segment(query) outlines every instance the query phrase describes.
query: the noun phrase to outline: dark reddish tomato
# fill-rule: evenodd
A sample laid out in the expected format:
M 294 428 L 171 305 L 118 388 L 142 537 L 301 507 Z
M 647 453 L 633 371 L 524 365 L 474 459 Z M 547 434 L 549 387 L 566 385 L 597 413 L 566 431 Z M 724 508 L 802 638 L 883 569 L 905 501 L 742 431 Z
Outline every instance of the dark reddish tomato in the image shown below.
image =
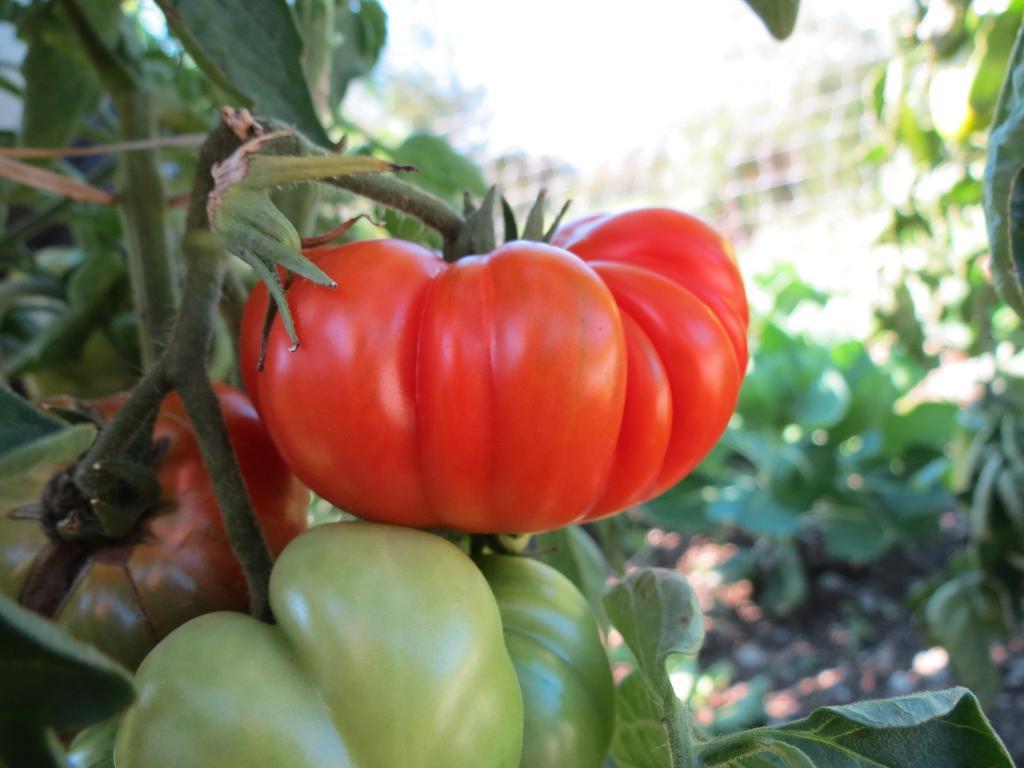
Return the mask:
M 297 279 L 288 294 L 301 344 L 294 352 L 279 318 L 271 328 L 264 371 L 255 372 L 267 291 L 258 286 L 246 309 L 242 342 L 245 379 L 286 462 L 314 491 L 342 508 L 369 519 L 415 526 L 442 526 L 477 532 L 531 532 L 610 514 L 659 494 L 696 466 L 723 431 L 733 411 L 746 362 L 747 305 L 740 276 L 723 239 L 694 218 L 669 210 L 646 210 L 577 222 L 557 233 L 555 246 L 519 241 L 447 264 L 433 251 L 397 240 L 363 241 L 308 254 L 339 286 L 331 290 Z
M 54 619 L 78 637 L 91 642 L 133 669 L 156 643 L 178 625 L 202 613 L 218 610 L 246 610 L 248 598 L 243 572 L 229 545 L 211 484 L 181 400 L 175 393 L 163 402 L 153 434 L 164 446 L 156 467 L 162 490 L 162 502 L 141 520 L 137 530 L 124 541 L 103 545 L 72 544 L 59 539 L 44 522 L 45 509 L 26 505 L 0 517 L 0 590 L 17 597 L 45 562 L 73 563 L 73 580 L 56 609 Z M 227 385 L 215 385 L 232 443 L 257 514 L 269 544 L 275 555 L 305 527 L 308 492 L 284 465 L 246 395 Z M 108 420 L 121 406 L 126 396 L 116 395 L 88 404 L 98 417 Z M 49 556 L 62 547 L 68 556 L 55 560 Z

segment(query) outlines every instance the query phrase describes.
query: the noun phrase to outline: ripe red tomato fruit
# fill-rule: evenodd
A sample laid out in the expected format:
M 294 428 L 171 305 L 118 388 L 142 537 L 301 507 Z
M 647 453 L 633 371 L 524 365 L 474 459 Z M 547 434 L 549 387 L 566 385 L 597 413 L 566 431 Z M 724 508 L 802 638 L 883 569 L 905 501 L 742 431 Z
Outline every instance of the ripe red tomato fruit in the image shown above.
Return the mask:
M 27 505 L 0 516 L 0 591 L 17 598 L 55 548 L 64 547 L 69 560 L 79 559 L 69 576 L 74 577 L 52 618 L 79 638 L 91 642 L 132 669 L 156 643 L 177 626 L 198 615 L 217 610 L 246 611 L 249 601 L 244 575 L 227 539 L 213 489 L 183 404 L 175 393 L 163 401 L 154 429 L 154 439 L 165 444 L 155 466 L 162 492 L 161 503 L 141 519 L 136 530 L 121 542 L 68 542 L 56 535 L 46 509 Z M 242 474 L 270 548 L 276 554 L 305 527 L 309 491 L 287 470 L 245 393 L 219 383 L 216 390 Z M 85 405 L 100 419 L 109 419 L 121 408 L 126 396 L 118 394 Z
M 292 470 L 317 493 L 342 508 L 367 519 L 422 527 L 440 526 L 475 532 L 537 532 L 613 513 L 662 493 L 696 466 L 720 436 L 733 412 L 746 362 L 747 303 L 739 273 L 724 240 L 700 221 L 675 211 L 656 209 L 585 219 L 561 229 L 552 245 L 518 241 L 449 264 L 424 247 L 397 240 L 364 241 L 307 253 L 338 285 L 330 290 L 297 278 L 288 293 L 301 346 L 294 352 L 279 318 L 270 329 L 264 371 L 255 371 L 267 295 L 260 285 L 250 299 L 243 323 L 242 355 L 245 380 L 277 445 Z

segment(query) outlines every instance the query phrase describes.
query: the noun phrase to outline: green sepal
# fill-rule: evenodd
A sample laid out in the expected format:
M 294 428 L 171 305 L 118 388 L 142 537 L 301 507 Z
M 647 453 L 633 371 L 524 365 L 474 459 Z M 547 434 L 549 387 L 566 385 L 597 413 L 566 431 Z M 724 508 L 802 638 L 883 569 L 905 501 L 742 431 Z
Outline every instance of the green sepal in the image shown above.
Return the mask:
M 502 194 L 501 202 L 504 230 L 504 239 L 506 243 L 519 239 L 518 230 L 514 212 L 507 199 Z
M 465 223 L 455 242 L 455 258 L 472 254 L 484 254 L 493 250 L 496 245 L 496 237 L 494 225 L 494 210 L 497 197 L 497 187 L 491 187 L 483 198 L 479 207 L 466 215 Z
M 326 154 L 321 151 L 316 154 L 299 156 L 287 155 L 260 155 L 248 157 L 247 169 L 243 178 L 236 182 L 232 186 L 266 191 L 286 184 L 316 181 L 345 175 L 381 173 L 416 170 L 414 166 L 398 164 L 370 156 Z M 317 151 L 313 147 L 307 151 Z
M 543 242 L 550 243 L 551 240 L 568 211 L 572 201 L 567 199 L 544 234 L 543 238 Z
M 139 517 L 159 501 L 161 494 L 161 487 L 157 475 L 149 466 L 128 459 L 106 458 L 97 463 L 87 471 L 103 479 L 110 484 L 109 502 L 102 496 L 93 503 L 92 507 L 104 533 L 110 538 L 122 538 L 131 531 Z
M 268 289 L 269 294 L 273 300 L 281 317 L 287 333 L 292 343 L 292 350 L 298 347 L 299 342 L 290 308 L 287 302 L 284 288 L 275 270 L 271 269 L 258 258 L 252 254 L 247 252 L 236 254 L 252 268 Z
M 208 204 L 211 228 L 220 240 L 224 250 L 248 263 L 266 285 L 284 322 L 293 346 L 299 346 L 292 315 L 276 271 L 278 267 L 323 286 L 335 287 L 334 281 L 302 254 L 302 241 L 295 227 L 270 199 L 270 191 L 282 185 L 328 179 L 342 175 L 376 173 L 415 169 L 372 157 L 329 155 L 290 134 L 282 131 L 260 137 L 242 146 L 226 161 L 215 168 L 216 185 Z M 309 154 L 299 155 L 254 155 L 264 143 L 270 153 L 285 146 Z M 293 139 L 289 142 L 278 141 L 273 145 L 275 139 Z
M 523 229 L 522 236 L 524 240 L 538 241 L 542 241 L 544 237 L 544 209 L 546 201 L 546 191 L 542 189 L 538 194 L 528 213 Z
M 273 204 L 265 191 L 236 186 L 229 189 L 224 193 L 213 222 L 214 232 L 220 237 L 227 252 L 237 256 L 243 253 L 251 254 L 268 265 L 276 265 L 301 276 L 319 285 L 333 286 L 335 282 L 313 263 L 301 255 L 302 246 L 300 236 L 286 216 Z

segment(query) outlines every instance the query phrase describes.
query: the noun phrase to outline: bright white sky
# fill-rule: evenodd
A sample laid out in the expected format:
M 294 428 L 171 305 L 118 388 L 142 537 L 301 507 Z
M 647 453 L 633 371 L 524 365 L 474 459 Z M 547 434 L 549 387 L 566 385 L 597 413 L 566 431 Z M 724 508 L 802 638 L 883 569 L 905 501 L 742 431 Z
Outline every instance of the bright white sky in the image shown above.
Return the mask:
M 468 90 L 483 88 L 489 117 L 487 151 L 492 154 L 515 148 L 528 148 L 531 155 L 553 155 L 585 169 L 656 140 L 669 128 L 705 110 L 716 109 L 742 84 L 729 82 L 738 68 L 726 66 L 742 51 L 748 65 L 784 68 L 788 46 L 774 43 L 743 0 L 631 0 L 625 3 L 577 0 L 521 0 L 515 3 L 480 2 L 476 0 L 383 0 L 390 17 L 390 37 L 381 73 L 385 78 L 388 69 L 430 71 L 442 84 L 455 78 Z M 850 17 L 859 27 L 889 27 L 897 0 L 826 0 L 815 11 Z M 800 26 L 811 23 L 806 5 Z M 763 62 L 749 57 L 755 50 Z

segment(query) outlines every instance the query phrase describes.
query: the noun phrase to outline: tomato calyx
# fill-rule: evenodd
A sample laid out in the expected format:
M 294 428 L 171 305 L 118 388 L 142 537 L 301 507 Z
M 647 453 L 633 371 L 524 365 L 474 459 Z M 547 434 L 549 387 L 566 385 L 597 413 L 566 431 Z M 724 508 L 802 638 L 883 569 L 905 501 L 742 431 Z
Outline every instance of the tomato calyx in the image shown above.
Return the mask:
M 125 559 L 125 555 L 143 536 L 140 521 L 163 507 L 152 501 L 144 512 L 138 513 L 129 504 L 119 516 L 126 521 L 132 514 L 130 527 L 116 536 L 110 535 L 109 526 L 97 512 L 97 508 L 109 503 L 91 499 L 75 484 L 73 465 L 56 472 L 47 483 L 38 502 L 20 507 L 9 513 L 10 518 L 36 520 L 47 536 L 47 544 L 35 557 L 30 574 L 19 596 L 19 603 L 51 619 L 59 610 L 89 561 L 98 558 L 111 561 Z
M 520 240 L 549 243 L 572 202 L 567 200 L 562 206 L 552 223 L 546 227 L 544 222 L 547 199 L 546 190 L 541 189 L 529 210 L 525 222 L 520 230 L 513 210 L 506 198 L 498 193 L 497 188 L 492 186 L 482 200 L 479 206 L 475 205 L 467 193 L 464 199 L 464 223 L 455 239 L 446 243 L 444 257 L 446 261 L 452 262 L 469 255 L 489 253 L 496 247 L 497 239 L 494 221 L 496 203 L 500 200 L 503 226 L 504 243 Z
M 11 519 L 36 520 L 47 538 L 47 544 L 34 558 L 31 572 L 19 596 L 19 602 L 44 616 L 55 616 L 88 561 L 110 550 L 130 548 L 142 538 L 143 520 L 163 509 L 160 484 L 154 468 L 167 450 L 168 439 L 152 440 L 152 428 L 142 429 L 123 457 L 108 457 L 96 462 L 83 473 L 77 463 L 56 470 L 44 486 L 38 501 L 15 509 L 7 514 Z M 102 429 L 105 421 L 102 415 L 88 404 L 76 401 L 70 404 L 54 402 L 44 403 L 46 410 L 73 422 L 89 421 Z
M 475 559 L 489 553 L 494 554 L 517 556 L 524 555 L 532 539 L 532 534 L 469 534 L 469 549 L 471 557 Z

